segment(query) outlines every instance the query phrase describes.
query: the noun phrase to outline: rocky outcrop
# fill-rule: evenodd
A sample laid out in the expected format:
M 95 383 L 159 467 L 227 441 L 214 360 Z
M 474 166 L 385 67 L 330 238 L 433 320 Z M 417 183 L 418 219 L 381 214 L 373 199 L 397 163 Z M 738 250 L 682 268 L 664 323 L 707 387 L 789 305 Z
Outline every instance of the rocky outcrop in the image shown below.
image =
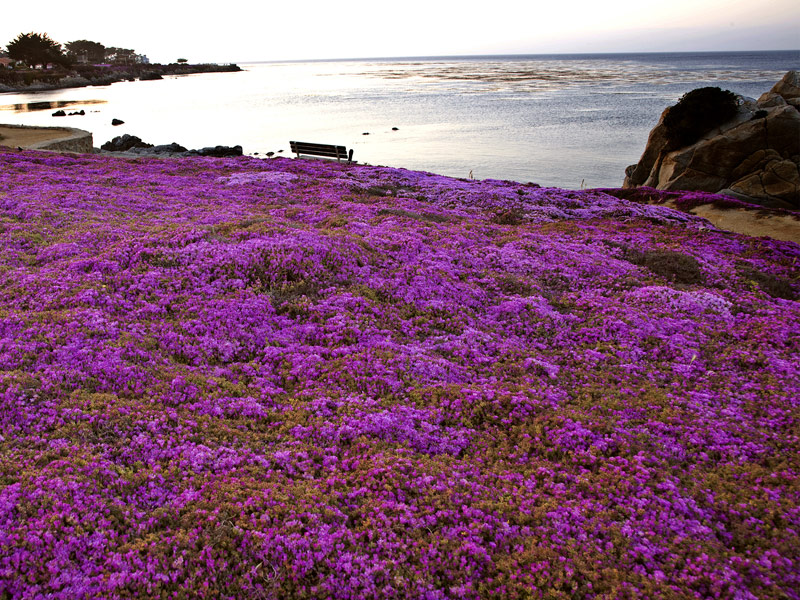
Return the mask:
M 152 146 L 139 151 L 142 153 L 149 154 L 164 154 L 171 155 L 185 153 L 188 151 L 185 147 L 175 142 L 170 142 L 172 143 Z
M 100 149 L 113 152 L 120 152 L 127 151 L 133 148 L 152 148 L 153 144 L 148 144 L 142 141 L 139 137 L 127 134 L 115 137 L 110 141 L 103 144 Z
M 707 133 L 690 145 L 678 148 L 671 147 L 667 138 L 664 117 L 670 109 L 665 110 L 656 126 L 651 132 L 644 152 L 639 162 L 626 168 L 625 188 L 647 186 L 662 190 L 692 190 L 726 194 L 745 201 L 765 206 L 796 209 L 800 208 L 800 93 L 800 76 L 797 71 L 791 71 L 768 92 L 762 95 L 757 101 L 740 97 L 738 113 L 734 118 Z
M 114 138 L 101 146 L 101 150 L 109 152 L 156 156 L 185 157 L 197 156 L 208 157 L 231 157 L 242 156 L 243 150 L 240 145 L 232 146 L 225 146 L 219 145 L 189 150 L 185 147 L 175 142 L 161 145 L 154 145 L 143 142 L 139 137 L 126 134 Z
M 800 76 L 797 71 L 791 71 L 768 92 L 762 95 L 759 99 L 759 103 L 765 103 L 776 100 L 776 96 L 781 98 L 787 102 L 796 106 L 800 103 Z
M 207 147 L 197 150 L 192 150 L 188 153 L 209 157 L 231 157 L 242 156 L 243 152 L 242 146 L 238 145 L 232 147 L 219 145 L 212 147 Z

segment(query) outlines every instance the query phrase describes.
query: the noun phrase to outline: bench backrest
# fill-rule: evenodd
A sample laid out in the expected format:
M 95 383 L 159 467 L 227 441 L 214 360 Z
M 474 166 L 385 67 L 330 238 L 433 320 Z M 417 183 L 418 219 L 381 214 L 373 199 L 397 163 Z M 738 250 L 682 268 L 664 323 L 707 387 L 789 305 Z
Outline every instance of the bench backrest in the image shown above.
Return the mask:
M 293 141 L 290 141 L 291 151 L 298 156 L 302 154 L 332 158 L 339 160 L 352 160 L 352 150 L 348 153 L 347 148 L 343 146 L 324 144 Z

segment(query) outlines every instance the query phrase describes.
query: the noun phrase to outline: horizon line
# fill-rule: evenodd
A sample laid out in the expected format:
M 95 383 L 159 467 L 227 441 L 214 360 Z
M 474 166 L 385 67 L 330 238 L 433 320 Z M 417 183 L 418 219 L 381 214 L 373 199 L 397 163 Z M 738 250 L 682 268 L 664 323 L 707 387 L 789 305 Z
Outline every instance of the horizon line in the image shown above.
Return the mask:
M 767 53 L 797 53 L 800 59 L 800 48 L 792 49 L 744 50 L 652 51 L 625 51 L 603 52 L 546 52 L 469 54 L 415 55 L 381 56 L 338 57 L 334 58 L 298 58 L 246 60 L 233 61 L 238 64 L 279 63 L 314 62 L 336 62 L 359 61 L 392 60 L 464 59 L 475 58 L 503 58 L 539 56 L 544 57 L 567 56 L 599 56 L 664 55 L 697 55 Z

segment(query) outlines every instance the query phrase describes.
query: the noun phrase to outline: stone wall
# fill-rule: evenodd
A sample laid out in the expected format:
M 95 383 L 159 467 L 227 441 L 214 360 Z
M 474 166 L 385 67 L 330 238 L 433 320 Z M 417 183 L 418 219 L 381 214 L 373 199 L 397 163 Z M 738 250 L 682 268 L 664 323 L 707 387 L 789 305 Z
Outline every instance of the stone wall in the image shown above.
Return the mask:
M 70 132 L 71 136 L 41 142 L 31 145 L 29 149 L 66 152 L 93 153 L 93 137 L 91 132 L 73 128 L 58 128 Z
M 20 147 L 28 149 L 62 152 L 91 153 L 95 151 L 93 147 L 93 137 L 90 132 L 74 128 L 65 127 L 32 126 L 9 124 L 0 124 L 0 130 L 4 136 L 0 144 L 12 147 Z

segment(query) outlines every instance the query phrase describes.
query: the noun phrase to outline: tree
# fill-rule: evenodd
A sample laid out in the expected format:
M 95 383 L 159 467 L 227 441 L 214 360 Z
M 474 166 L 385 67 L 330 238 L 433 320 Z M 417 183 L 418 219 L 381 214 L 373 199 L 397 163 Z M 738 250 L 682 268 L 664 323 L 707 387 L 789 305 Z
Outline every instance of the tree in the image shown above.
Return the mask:
M 721 125 L 736 116 L 738 109 L 737 97 L 733 92 L 716 87 L 703 87 L 691 91 L 683 95 L 677 104 L 669 108 L 664 117 L 663 123 L 666 129 L 666 136 L 673 149 L 684 147 L 692 144 L 709 131 Z
M 178 58 L 176 63 L 183 64 L 188 62 L 188 60 L 184 58 Z
M 112 63 L 126 65 L 135 63 L 135 51 L 132 49 L 127 49 L 114 47 L 110 47 L 105 50 L 106 59 L 111 61 Z
M 69 55 L 77 59 L 85 57 L 86 62 L 93 63 L 102 63 L 105 59 L 106 49 L 104 45 L 93 41 L 85 40 L 76 40 L 66 44 L 66 48 Z
M 50 38 L 46 33 L 41 34 L 31 32 L 26 34 L 20 34 L 7 45 L 8 54 L 13 59 L 21 61 L 31 66 L 42 64 L 54 63 L 65 65 L 68 61 L 62 50 L 61 45 Z

